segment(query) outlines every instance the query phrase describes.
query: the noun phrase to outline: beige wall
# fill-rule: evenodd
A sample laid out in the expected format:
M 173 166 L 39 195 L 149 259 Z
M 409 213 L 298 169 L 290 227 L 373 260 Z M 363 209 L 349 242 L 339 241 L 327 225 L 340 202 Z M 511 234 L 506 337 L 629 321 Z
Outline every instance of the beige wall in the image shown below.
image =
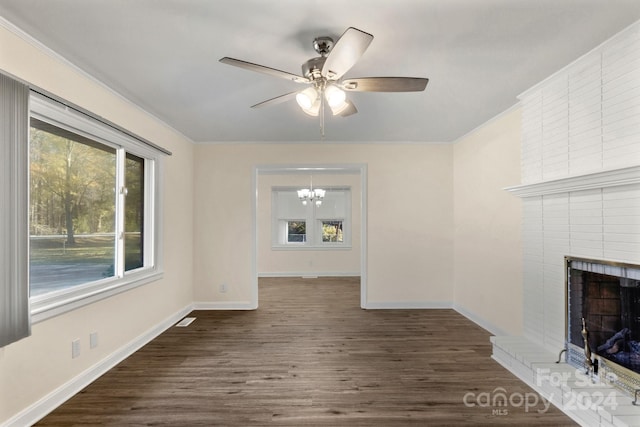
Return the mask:
M 174 155 L 165 159 L 163 214 L 164 250 L 164 278 L 160 280 L 45 321 L 35 324 L 30 337 L 0 349 L 0 424 L 69 381 L 186 307 L 193 300 L 192 281 L 193 185 L 193 144 L 155 119 L 54 56 L 27 42 L 0 26 L 0 70 L 46 90 L 78 105 L 172 151 Z M 81 339 L 81 356 L 71 360 L 71 340 Z M 99 333 L 99 347 L 90 350 L 88 343 L 90 333 L 95 331 Z
M 360 174 L 314 174 L 313 179 L 313 188 L 342 187 L 351 187 L 351 247 L 344 249 L 300 250 L 285 250 L 272 248 L 272 187 L 286 187 L 305 188 L 309 187 L 310 176 L 307 172 L 301 175 L 288 173 L 283 175 L 267 174 L 260 174 L 258 178 L 258 200 L 257 204 L 258 236 L 258 248 L 257 259 L 258 275 L 270 276 L 305 275 L 360 275 L 360 231 L 361 221 L 360 196 Z
M 521 109 L 517 108 L 509 111 L 463 138 L 454 145 L 454 171 L 453 175 L 454 213 L 454 298 L 457 309 L 495 333 L 522 334 L 522 254 L 521 231 L 521 200 L 502 189 L 520 183 Z
M 255 165 L 282 165 L 309 164 L 308 158 L 319 164 L 336 164 L 336 152 L 340 153 L 339 164 L 366 164 L 368 169 L 368 271 L 368 293 L 365 300 L 372 306 L 427 306 L 452 305 L 452 229 L 453 225 L 452 168 L 452 147 L 448 145 L 406 144 L 340 144 L 318 143 L 299 145 L 293 151 L 290 144 L 234 144 L 202 145 L 196 147 L 195 188 L 195 297 L 197 302 L 214 302 L 233 305 L 250 304 L 252 296 L 251 258 L 252 248 L 252 176 Z M 229 292 L 219 293 L 219 287 L 223 283 L 227 284 Z

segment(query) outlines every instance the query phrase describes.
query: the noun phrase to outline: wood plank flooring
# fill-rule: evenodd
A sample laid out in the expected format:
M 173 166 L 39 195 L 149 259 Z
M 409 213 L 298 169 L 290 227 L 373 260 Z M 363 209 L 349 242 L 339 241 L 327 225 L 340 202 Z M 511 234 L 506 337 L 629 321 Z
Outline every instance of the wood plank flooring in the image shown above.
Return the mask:
M 124 426 L 438 426 L 481 425 L 567 426 L 576 424 L 550 404 L 547 410 L 538 395 L 490 358 L 489 333 L 453 310 L 363 310 L 359 308 L 359 278 L 285 279 L 260 279 L 260 308 L 255 311 L 193 311 L 196 321 L 186 328 L 171 328 L 82 391 L 37 424 L 47 426 L 111 425 Z M 512 400 L 505 406 L 491 406 L 491 400 L 501 390 Z M 526 408 L 522 399 L 528 399 L 533 406 Z M 534 405 L 534 395 L 540 400 Z

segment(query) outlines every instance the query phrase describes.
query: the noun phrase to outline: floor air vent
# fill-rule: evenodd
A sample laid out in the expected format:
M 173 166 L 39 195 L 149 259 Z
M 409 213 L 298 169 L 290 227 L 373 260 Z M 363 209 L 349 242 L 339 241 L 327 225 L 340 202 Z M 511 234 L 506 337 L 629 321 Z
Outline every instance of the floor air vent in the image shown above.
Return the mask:
M 190 325 L 196 318 L 194 317 L 186 317 L 183 319 L 174 326 L 178 327 L 186 327 Z

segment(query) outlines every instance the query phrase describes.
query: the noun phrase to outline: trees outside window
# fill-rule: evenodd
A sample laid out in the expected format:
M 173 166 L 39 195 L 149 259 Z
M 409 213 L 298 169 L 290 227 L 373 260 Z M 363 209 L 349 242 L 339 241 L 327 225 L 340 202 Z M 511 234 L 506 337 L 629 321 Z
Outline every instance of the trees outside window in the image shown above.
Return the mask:
M 124 214 L 125 218 L 125 271 L 130 271 L 144 266 L 144 229 L 145 205 L 144 201 L 145 175 L 144 159 L 127 152 L 126 156 L 125 177 L 126 193 Z
M 322 221 L 322 241 L 324 242 L 343 243 L 343 221 Z
M 306 221 L 287 221 L 287 243 L 302 243 L 306 242 Z
M 116 208 L 115 184 L 116 174 L 116 150 L 36 119 L 32 118 L 30 133 L 30 277 L 32 296 L 62 288 L 113 276 L 114 272 Z

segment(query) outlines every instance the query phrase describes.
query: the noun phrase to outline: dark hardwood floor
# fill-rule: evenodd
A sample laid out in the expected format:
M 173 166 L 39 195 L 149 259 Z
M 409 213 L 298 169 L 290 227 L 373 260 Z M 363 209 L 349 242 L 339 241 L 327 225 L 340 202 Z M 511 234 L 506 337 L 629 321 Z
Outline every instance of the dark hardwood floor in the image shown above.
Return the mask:
M 255 311 L 197 311 L 190 313 L 198 319 L 187 328 L 171 328 L 79 393 L 40 422 L 41 426 L 107 425 L 128 426 L 172 425 L 177 426 L 428 426 L 488 425 L 567 426 L 576 424 L 552 405 L 546 408 L 542 398 L 490 358 L 489 333 L 453 310 L 363 310 L 359 308 L 359 278 L 285 279 L 260 279 L 260 308 Z M 511 401 L 505 406 L 493 406 L 492 401 L 502 391 Z

